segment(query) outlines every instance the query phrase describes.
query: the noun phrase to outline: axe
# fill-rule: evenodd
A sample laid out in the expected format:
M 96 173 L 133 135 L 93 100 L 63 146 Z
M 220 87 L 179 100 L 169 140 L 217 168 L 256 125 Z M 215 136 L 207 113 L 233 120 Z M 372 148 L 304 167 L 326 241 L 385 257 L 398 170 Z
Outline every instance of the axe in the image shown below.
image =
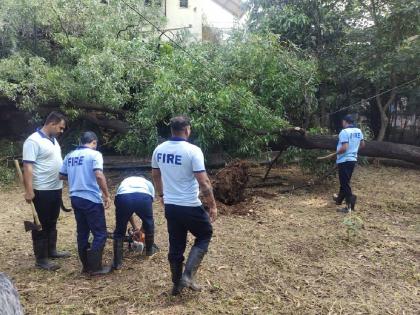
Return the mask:
M 28 221 L 24 221 L 24 225 L 25 229 L 26 232 L 31 231 L 38 231 L 42 230 L 42 227 L 35 209 L 33 202 L 30 203 L 34 222 Z M 24 181 L 23 176 L 18 160 L 15 159 L 14 162 L 16 170 L 17 173 L 19 178 L 22 185 L 24 185 Z

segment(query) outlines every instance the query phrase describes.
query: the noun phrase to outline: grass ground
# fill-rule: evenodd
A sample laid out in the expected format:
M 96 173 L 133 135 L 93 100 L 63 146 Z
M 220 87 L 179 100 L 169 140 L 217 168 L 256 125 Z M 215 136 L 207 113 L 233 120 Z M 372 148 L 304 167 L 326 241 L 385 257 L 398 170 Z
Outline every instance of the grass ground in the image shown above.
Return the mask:
M 420 171 L 369 166 L 358 168 L 354 176 L 354 189 L 360 200 L 356 215 L 363 220 L 363 228 L 357 230 L 356 235 L 348 239 L 346 227 L 343 223 L 345 216 L 336 212 L 336 208 L 330 201 L 330 196 L 335 190 L 337 183 L 333 181 L 320 186 L 286 195 L 278 193 L 280 187 L 247 190 L 247 200 L 238 206 L 248 212 L 247 216 L 228 215 L 220 216 L 214 227 L 214 239 L 197 278 L 206 288 L 199 294 L 188 292 L 177 298 L 169 297 L 170 277 L 166 256 L 168 248 L 166 226 L 161 206 L 155 204 L 157 238 L 156 242 L 163 251 L 149 260 L 132 253 L 126 253 L 124 269 L 102 278 L 90 279 L 80 274 L 75 238 L 75 222 L 72 213 L 61 213 L 59 224 L 59 248 L 71 250 L 72 258 L 61 262 L 62 268 L 54 274 L 34 269 L 30 235 L 24 232 L 22 221 L 29 218 L 29 209 L 23 201 L 21 190 L 17 187 L 0 191 L 0 270 L 12 277 L 20 293 L 23 306 L 28 314 L 269 314 L 416 314 L 420 313 L 419 283 L 420 236 L 419 232 L 420 196 Z M 289 175 L 292 182 L 295 171 L 276 169 L 271 175 Z M 109 229 L 114 226 L 113 208 L 107 211 Z M 105 258 L 109 262 L 112 256 L 112 244 L 108 241 Z M 254 174 L 260 174 L 263 170 L 253 169 Z

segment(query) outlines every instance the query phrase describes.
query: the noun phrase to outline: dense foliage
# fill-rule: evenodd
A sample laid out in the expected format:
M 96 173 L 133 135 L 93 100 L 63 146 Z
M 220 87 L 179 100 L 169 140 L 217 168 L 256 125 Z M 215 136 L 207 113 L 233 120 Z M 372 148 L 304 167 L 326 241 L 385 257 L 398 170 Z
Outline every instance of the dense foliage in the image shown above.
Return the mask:
M 31 112 L 35 121 L 52 109 L 62 109 L 72 120 L 66 142 L 73 142 L 79 129 L 91 128 L 100 131 L 107 146 L 125 153 L 148 154 L 160 138 L 168 135 L 167 121 L 174 114 L 187 114 L 193 118 L 194 141 L 206 150 L 227 151 L 233 155 L 258 154 L 272 140 L 271 131 L 290 125 L 334 128 L 342 115 L 348 111 L 360 113 L 368 117 L 368 125 L 380 141 L 384 138 L 391 106 L 405 98 L 408 113 L 418 112 L 418 67 L 412 66 L 420 63 L 419 27 L 419 2 L 406 0 L 342 1 L 296 0 L 291 1 L 249 0 L 249 22 L 244 30 L 236 30 L 228 39 L 214 43 L 196 43 L 186 36 L 174 37 L 175 42 L 169 41 L 143 18 L 164 30 L 165 20 L 157 1 L 124 0 L 120 1 L 80 0 L 3 0 L 0 4 L 0 98 L 14 101 L 18 108 Z M 368 101 L 348 107 L 364 98 Z M 257 131 L 266 131 L 268 135 L 260 135 Z M 381 96 L 371 99 L 378 92 Z M 398 87 L 408 81 L 412 83 Z
M 419 108 L 415 106 L 419 100 L 419 68 L 414 66 L 420 64 L 420 5 L 418 1 L 402 0 L 335 1 L 305 0 L 286 0 L 282 1 L 266 0 L 251 0 L 250 5 L 250 27 L 253 31 L 262 33 L 271 32 L 278 34 L 282 40 L 292 42 L 315 57 L 318 63 L 320 82 L 318 96 L 321 111 L 314 116 L 320 117 L 323 126 L 327 126 L 329 118 L 337 118 L 346 112 L 344 111 L 333 117 L 327 114 L 349 106 L 348 111 L 362 113 L 370 117 L 370 122 L 379 140 L 384 139 L 390 107 L 405 97 L 410 105 L 406 110 L 406 114 L 419 113 Z M 367 99 L 362 105 L 350 106 L 362 99 Z M 378 98 L 369 99 L 374 94 L 382 94 Z M 412 82 L 400 88 L 395 88 L 406 82 Z
M 245 154 L 256 153 L 272 138 L 268 136 L 256 137 L 254 131 L 269 131 L 279 129 L 287 125 L 289 121 L 300 121 L 302 114 L 308 111 L 313 111 L 316 106 L 315 94 L 317 81 L 315 64 L 310 60 L 301 56 L 300 52 L 283 46 L 272 36 L 243 36 L 239 34 L 221 45 L 202 44 L 190 46 L 188 51 L 201 61 L 198 65 L 190 56 L 179 50 L 172 50 L 161 57 L 156 64 L 155 79 L 152 86 L 146 90 L 137 110 L 130 116 L 132 125 L 139 127 L 130 131 L 127 140 L 134 142 L 143 137 L 146 141 L 159 133 L 155 130 L 176 113 L 186 113 L 193 119 L 196 142 L 205 148 L 210 144 L 213 149 L 219 148 L 234 153 Z
M 39 1 L 23 0 L 7 0 L 2 2 L 0 22 L 1 28 L 0 37 L 3 44 L 0 53 L 2 57 L 0 65 L 0 86 L 2 93 L 17 101 L 17 105 L 30 111 L 51 103 L 69 109 L 81 110 L 81 108 L 94 109 L 117 110 L 135 103 L 137 95 L 136 91 L 141 90 L 153 70 L 151 63 L 155 55 L 155 44 L 140 31 L 151 28 L 146 23 L 138 19 L 137 14 L 121 3 L 107 6 L 99 1 L 82 0 L 78 1 L 43 0 Z M 143 13 L 156 24 L 161 20 L 151 7 Z M 137 25 L 128 29 L 127 25 Z
M 164 21 L 158 6 L 144 6 L 138 1 L 113 1 L 105 5 L 102 1 L 80 0 L 65 1 L 61 0 L 5 0 L 0 7 L 0 39 L 3 44 L 0 53 L 0 94 L 14 100 L 19 108 L 37 113 L 58 107 L 69 115 L 74 122 L 83 118 L 115 134 L 108 138 L 113 146 L 124 152 L 146 155 L 157 142 L 159 136 L 167 136 L 167 121 L 174 114 L 188 114 L 193 120 L 195 141 L 205 149 L 225 149 L 236 155 L 257 153 L 273 138 L 269 136 L 255 136 L 252 130 L 268 131 L 286 126 L 289 122 L 300 124 L 305 117 L 316 110 L 317 70 L 315 62 L 299 49 L 282 43 L 273 34 L 256 35 L 239 32 L 220 45 L 208 43 L 190 43 L 184 52 L 178 45 L 186 46 L 182 39 L 177 43 L 162 40 L 161 36 L 138 13 L 145 16 L 158 26 L 163 27 Z

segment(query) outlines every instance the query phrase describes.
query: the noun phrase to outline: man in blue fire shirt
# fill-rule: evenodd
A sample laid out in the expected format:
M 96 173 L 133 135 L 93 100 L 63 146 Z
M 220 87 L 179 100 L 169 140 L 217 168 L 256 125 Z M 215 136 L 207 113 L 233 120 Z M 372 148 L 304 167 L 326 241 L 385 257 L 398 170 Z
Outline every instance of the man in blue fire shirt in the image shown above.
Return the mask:
M 87 272 L 91 275 L 100 275 L 108 273 L 111 267 L 102 266 L 102 259 L 103 251 L 107 237 L 107 233 L 104 206 L 107 208 L 110 206 L 110 195 L 107 186 L 106 179 L 103 173 L 103 158 L 101 153 L 96 151 L 98 139 L 94 132 L 89 131 L 83 133 L 80 141 L 81 145 L 75 150 L 69 153 L 65 158 L 60 173 L 60 178 L 68 180 L 71 202 L 74 210 L 77 227 L 77 239 L 79 256 L 83 266 L 83 272 Z M 91 247 L 89 243 L 89 235 L 91 231 L 94 238 Z
M 339 211 L 341 211 L 346 213 L 350 211 L 354 211 L 357 198 L 352 192 L 350 182 L 357 160 L 359 148 L 363 148 L 365 146 L 364 137 L 362 131 L 354 126 L 354 121 L 352 115 L 346 115 L 342 122 L 343 129 L 340 133 L 337 148 L 337 163 L 339 175 L 340 187 L 339 193 L 333 196 L 333 198 L 337 205 L 341 205 L 344 199 L 347 206 Z
M 212 235 L 212 222 L 216 219 L 217 209 L 210 181 L 206 172 L 202 150 L 187 141 L 191 133 L 191 127 L 190 120 L 182 115 L 171 119 L 170 124 L 172 136 L 169 140 L 159 145 L 155 150 L 152 157 L 152 175 L 158 197 L 163 198 L 169 236 L 169 251 L 168 258 L 172 275 L 173 288 L 172 295 L 179 295 L 185 286 L 197 292 L 201 288 L 195 283 L 194 278 L 200 264 L 207 251 Z M 195 241 L 192 247 L 183 272 L 183 263 L 188 231 L 195 236 Z M 199 198 L 200 191 L 209 208 L 209 213 L 205 211 Z

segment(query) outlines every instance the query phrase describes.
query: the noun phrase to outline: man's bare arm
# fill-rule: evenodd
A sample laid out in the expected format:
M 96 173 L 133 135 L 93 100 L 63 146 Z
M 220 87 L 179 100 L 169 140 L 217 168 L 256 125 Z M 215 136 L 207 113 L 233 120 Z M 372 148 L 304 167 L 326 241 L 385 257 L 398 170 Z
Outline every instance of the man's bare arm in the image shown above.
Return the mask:
M 68 180 L 68 177 L 64 175 L 60 174 L 59 175 L 59 179 L 62 180 Z
M 359 150 L 365 148 L 366 146 L 366 142 L 363 140 L 361 140 L 359 148 Z
M 32 163 L 23 163 L 23 167 L 24 171 L 23 175 L 24 181 L 25 193 L 24 197 L 27 202 L 30 203 L 34 198 L 35 197 L 33 189 L 33 167 Z
M 134 215 L 132 215 L 129 220 L 132 226 L 133 230 L 133 232 L 132 237 L 134 241 L 138 242 L 143 241 L 144 243 L 144 240 L 142 240 L 142 232 L 143 234 L 142 227 L 138 224 L 137 223 Z
M 161 199 L 163 195 L 163 186 L 162 182 L 161 173 L 160 169 L 152 169 L 152 176 L 153 182 L 158 200 L 161 200 L 162 203 L 162 201 Z
M 129 220 L 129 221 L 131 225 L 134 230 L 138 230 L 141 228 L 139 228 L 134 216 L 135 215 L 132 215 Z
M 201 173 L 196 173 L 194 174 L 199 184 L 201 193 L 206 202 L 206 203 L 209 207 L 209 213 L 211 221 L 213 222 L 216 220 L 217 214 L 217 207 L 213 193 L 213 191 L 211 183 L 209 178 L 206 172 L 199 172 Z
M 346 152 L 348 148 L 348 143 L 343 143 L 339 150 L 338 149 L 337 154 L 342 154 Z
M 105 208 L 107 208 L 109 207 L 111 202 L 106 180 L 105 176 L 101 170 L 96 170 L 95 172 L 96 180 L 103 194 Z

